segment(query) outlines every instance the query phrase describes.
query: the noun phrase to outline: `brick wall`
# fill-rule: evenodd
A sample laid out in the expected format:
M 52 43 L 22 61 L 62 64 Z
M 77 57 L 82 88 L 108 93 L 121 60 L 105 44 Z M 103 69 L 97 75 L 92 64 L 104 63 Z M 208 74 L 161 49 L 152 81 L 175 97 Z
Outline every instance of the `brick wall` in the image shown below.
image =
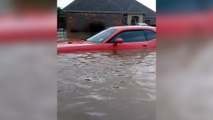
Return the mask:
M 113 26 L 122 25 L 123 23 L 122 24 L 123 15 L 121 14 L 109 14 L 103 13 L 74 13 L 68 12 L 70 13 L 66 13 L 66 17 L 67 27 L 68 32 L 95 32 L 99 31 L 104 28 Z

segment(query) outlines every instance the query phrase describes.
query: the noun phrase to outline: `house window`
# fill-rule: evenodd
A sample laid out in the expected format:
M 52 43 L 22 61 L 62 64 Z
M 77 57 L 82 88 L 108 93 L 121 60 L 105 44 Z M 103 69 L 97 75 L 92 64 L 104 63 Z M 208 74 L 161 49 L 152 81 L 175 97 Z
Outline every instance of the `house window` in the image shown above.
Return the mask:
M 123 14 L 122 23 L 123 25 L 127 25 L 127 14 L 125 14 L 127 13 Z
M 137 25 L 135 24 L 139 22 L 139 17 L 137 16 L 132 16 L 131 21 L 131 25 Z
M 145 20 L 144 22 L 148 24 L 150 23 L 150 20 Z

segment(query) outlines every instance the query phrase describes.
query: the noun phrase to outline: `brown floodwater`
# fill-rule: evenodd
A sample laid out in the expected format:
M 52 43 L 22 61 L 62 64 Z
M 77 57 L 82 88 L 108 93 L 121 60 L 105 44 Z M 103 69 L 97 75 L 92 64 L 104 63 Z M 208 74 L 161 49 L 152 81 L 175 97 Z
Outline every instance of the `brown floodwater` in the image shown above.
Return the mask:
M 64 41 L 70 39 L 86 39 L 90 37 L 95 34 L 97 33 L 85 32 L 68 32 L 64 31 L 66 32 L 58 32 L 58 41 Z
M 155 120 L 155 112 L 156 90 L 156 52 L 152 50 L 127 50 L 123 51 L 116 51 L 94 52 L 87 52 L 64 54 L 57 55 L 58 59 L 58 120 Z

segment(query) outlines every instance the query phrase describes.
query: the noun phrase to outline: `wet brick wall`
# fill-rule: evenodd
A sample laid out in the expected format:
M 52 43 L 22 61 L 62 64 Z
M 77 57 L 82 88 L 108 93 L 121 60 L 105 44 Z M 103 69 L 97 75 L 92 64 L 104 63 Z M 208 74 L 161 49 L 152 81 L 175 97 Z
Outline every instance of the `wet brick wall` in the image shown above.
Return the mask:
M 113 14 L 101 13 L 74 13 L 68 12 L 70 13 L 66 13 L 66 18 L 67 28 L 68 32 L 97 32 L 103 30 L 103 29 L 108 27 L 122 25 L 123 16 L 122 14 L 118 14 L 114 13 Z

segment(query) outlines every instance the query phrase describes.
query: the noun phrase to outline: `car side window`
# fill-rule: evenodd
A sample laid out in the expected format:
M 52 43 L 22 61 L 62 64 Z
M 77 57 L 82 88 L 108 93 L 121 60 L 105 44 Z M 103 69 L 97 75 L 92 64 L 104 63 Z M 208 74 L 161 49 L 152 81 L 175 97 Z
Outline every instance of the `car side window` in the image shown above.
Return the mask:
M 108 43 L 114 43 L 114 42 L 117 38 L 121 38 L 119 33 L 118 35 L 117 35 L 108 41 Z
M 128 31 L 122 32 L 117 35 L 109 41 L 109 43 L 113 43 L 117 38 L 121 38 L 125 41 L 123 42 L 139 42 L 146 41 L 145 33 L 141 30 L 136 30 L 134 31 Z
M 151 40 L 156 38 L 156 33 L 154 31 L 150 30 L 144 30 L 146 37 L 147 40 Z

